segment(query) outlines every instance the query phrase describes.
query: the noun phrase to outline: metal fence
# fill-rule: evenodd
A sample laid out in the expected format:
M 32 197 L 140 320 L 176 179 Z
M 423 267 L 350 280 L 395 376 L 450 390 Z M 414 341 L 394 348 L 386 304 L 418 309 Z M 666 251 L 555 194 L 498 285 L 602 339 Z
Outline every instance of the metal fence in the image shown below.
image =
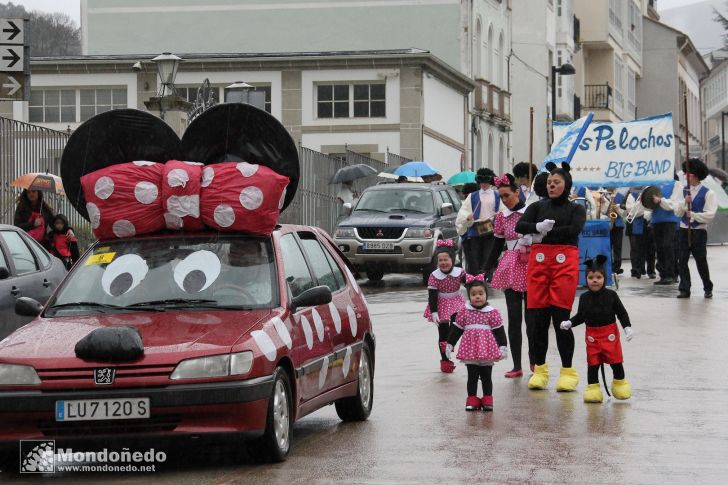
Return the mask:
M 410 160 L 388 151 L 386 156 L 389 164 L 352 151 L 346 150 L 346 160 L 331 156 L 299 146 L 300 168 L 300 180 L 296 196 L 280 219 L 280 223 L 294 223 L 317 226 L 332 234 L 341 213 L 341 208 L 335 197 L 340 184 L 330 184 L 331 179 L 337 170 L 348 165 L 364 162 L 381 172 L 395 167 Z M 70 135 L 34 125 L 0 117 L 0 179 L 1 185 L 0 210 L 2 223 L 12 224 L 17 198 L 22 190 L 10 186 L 11 182 L 19 176 L 29 172 L 47 172 L 59 175 L 61 154 Z M 67 216 L 79 237 L 81 245 L 85 246 L 93 240 L 90 224 L 78 214 L 65 196 L 47 195 L 46 199 L 56 213 L 62 213 Z M 358 192 L 381 181 L 376 175 L 356 181 L 355 187 Z
M 13 225 L 14 211 L 17 199 L 23 189 L 11 187 L 12 181 L 25 173 L 34 172 L 47 172 L 59 175 L 61 156 L 70 134 L 34 125 L 0 117 L 0 222 Z M 89 223 L 76 212 L 66 197 L 53 194 L 44 194 L 44 197 L 55 213 L 61 213 L 67 216 L 70 224 L 78 235 L 82 244 L 90 242 L 92 236 Z

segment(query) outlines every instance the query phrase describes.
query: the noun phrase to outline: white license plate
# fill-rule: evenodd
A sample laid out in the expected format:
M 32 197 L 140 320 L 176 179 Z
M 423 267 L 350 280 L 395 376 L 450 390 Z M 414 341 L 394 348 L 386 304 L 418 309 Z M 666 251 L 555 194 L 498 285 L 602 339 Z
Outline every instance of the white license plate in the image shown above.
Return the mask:
M 126 399 L 59 400 L 55 404 L 55 417 L 56 421 L 78 421 L 101 420 L 124 419 L 141 419 L 150 417 L 150 402 L 149 398 L 130 398 Z
M 365 250 L 394 250 L 395 244 L 391 242 L 380 242 L 364 242 L 363 246 Z

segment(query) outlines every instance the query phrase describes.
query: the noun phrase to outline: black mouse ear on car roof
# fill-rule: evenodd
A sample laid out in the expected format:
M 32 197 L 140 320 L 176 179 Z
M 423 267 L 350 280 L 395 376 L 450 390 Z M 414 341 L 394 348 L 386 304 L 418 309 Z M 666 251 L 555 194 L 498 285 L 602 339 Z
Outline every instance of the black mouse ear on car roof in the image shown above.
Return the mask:
M 289 178 L 281 213 L 291 202 L 296 192 L 300 174 L 299 159 L 296 143 L 285 128 L 275 117 L 263 110 L 247 104 L 237 103 L 227 103 L 214 106 L 201 114 L 191 123 L 182 137 L 181 148 L 182 159 L 202 162 L 207 165 L 228 161 L 240 161 L 267 166 L 276 172 Z
M 85 198 L 81 186 L 81 177 L 94 171 L 113 165 L 135 161 L 149 161 L 163 163 L 168 160 L 178 158 L 179 138 L 173 130 L 164 121 L 149 113 L 133 109 L 120 109 L 106 112 L 92 117 L 76 129 L 69 139 L 63 152 L 61 160 L 61 175 L 66 193 L 75 209 L 88 220 Z

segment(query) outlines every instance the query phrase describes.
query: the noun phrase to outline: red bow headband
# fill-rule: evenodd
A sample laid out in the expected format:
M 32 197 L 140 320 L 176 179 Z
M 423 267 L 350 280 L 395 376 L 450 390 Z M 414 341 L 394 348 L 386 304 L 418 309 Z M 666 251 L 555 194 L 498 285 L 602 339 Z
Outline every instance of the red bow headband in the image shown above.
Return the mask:
M 454 241 L 445 239 L 446 240 L 438 240 L 436 244 L 437 247 L 449 247 L 449 248 L 453 247 L 453 242 Z
M 469 274 L 466 274 L 466 284 L 469 284 L 476 281 L 483 282 L 484 284 L 485 280 L 484 274 L 479 274 L 474 276 Z
M 511 181 L 507 175 L 508 174 L 502 174 L 504 175 L 494 177 L 494 184 L 496 187 L 507 186 L 511 185 Z

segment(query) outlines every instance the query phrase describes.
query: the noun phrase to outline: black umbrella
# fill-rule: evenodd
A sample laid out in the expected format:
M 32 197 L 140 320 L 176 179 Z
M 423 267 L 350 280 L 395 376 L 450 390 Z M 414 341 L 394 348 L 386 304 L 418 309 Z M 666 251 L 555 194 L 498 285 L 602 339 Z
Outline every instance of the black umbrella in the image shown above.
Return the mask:
M 356 165 L 347 166 L 340 169 L 335 173 L 330 182 L 330 184 L 349 182 L 376 174 L 378 171 L 372 167 L 366 164 L 354 164 Z
M 722 182 L 724 183 L 728 182 L 728 173 L 722 169 L 717 167 L 711 167 L 713 168 L 709 168 L 709 174 L 718 179 Z

